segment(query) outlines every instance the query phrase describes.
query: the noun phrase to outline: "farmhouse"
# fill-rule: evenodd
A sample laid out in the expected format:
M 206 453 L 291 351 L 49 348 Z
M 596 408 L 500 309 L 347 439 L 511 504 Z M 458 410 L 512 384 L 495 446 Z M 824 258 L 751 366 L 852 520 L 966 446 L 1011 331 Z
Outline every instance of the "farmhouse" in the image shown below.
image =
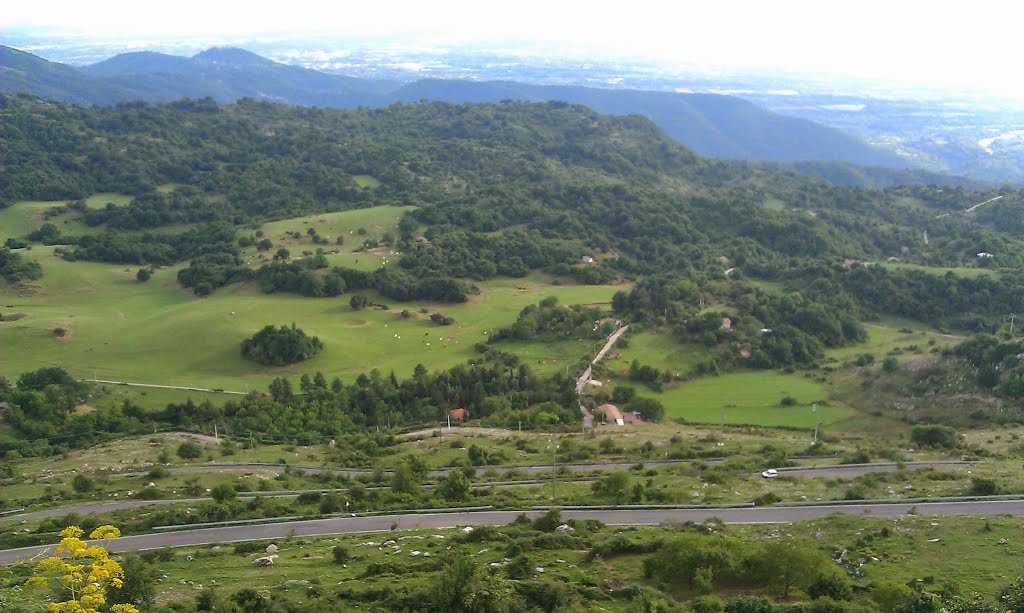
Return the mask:
M 635 411 L 628 411 L 623 414 L 623 425 L 640 425 L 644 423 L 644 422 L 639 412 Z
M 597 410 L 602 413 L 609 424 L 613 423 L 620 426 L 629 425 L 635 425 L 645 423 L 639 413 L 634 411 L 630 412 L 624 412 L 614 405 L 610 404 L 603 404 Z
M 986 252 L 981 252 L 977 254 L 978 259 L 979 258 L 985 259 L 989 258 L 993 258 L 994 256 L 993 254 Z
M 453 420 L 457 421 L 461 423 L 469 419 L 469 413 L 467 409 L 463 408 L 457 408 L 449 411 L 449 414 Z
M 588 265 L 593 264 L 595 260 L 594 259 L 594 258 L 588 255 L 585 255 L 581 257 L 581 263 Z
M 721 324 L 721 330 L 726 331 L 731 331 L 733 320 L 729 317 L 723 317 Z

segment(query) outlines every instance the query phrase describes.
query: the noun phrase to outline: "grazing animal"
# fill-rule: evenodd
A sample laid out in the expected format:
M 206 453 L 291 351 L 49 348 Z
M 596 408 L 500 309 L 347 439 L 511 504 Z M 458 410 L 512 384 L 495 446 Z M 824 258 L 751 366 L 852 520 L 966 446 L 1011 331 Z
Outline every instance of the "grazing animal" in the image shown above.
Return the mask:
M 253 564 L 257 566 L 268 566 L 273 565 L 274 560 L 279 556 L 276 555 L 271 555 L 263 557 L 257 558 L 253 560 Z

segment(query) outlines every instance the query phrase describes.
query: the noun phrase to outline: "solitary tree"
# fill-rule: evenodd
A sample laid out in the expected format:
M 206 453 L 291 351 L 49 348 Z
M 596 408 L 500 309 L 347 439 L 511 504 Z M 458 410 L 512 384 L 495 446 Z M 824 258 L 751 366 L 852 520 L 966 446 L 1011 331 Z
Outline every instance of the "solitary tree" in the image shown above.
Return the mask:
M 183 459 L 196 459 L 202 456 L 203 448 L 196 442 L 189 440 L 180 444 L 177 450 L 177 455 Z
M 223 483 L 214 487 L 211 492 L 211 496 L 216 502 L 221 503 L 231 500 L 237 499 L 237 493 L 234 487 L 228 483 Z
M 463 471 L 459 470 L 452 470 L 447 476 L 443 478 L 439 486 L 438 491 L 443 498 L 449 501 L 465 501 L 470 497 L 472 486 L 470 481 Z
M 392 490 L 398 493 L 414 493 L 419 487 L 419 482 L 416 477 L 413 469 L 408 462 L 402 462 L 395 470 L 391 484 Z
M 439 611 L 497 613 L 510 610 L 515 602 L 511 585 L 508 580 L 498 576 L 489 574 L 486 569 L 458 550 L 454 550 L 431 590 L 431 609 Z

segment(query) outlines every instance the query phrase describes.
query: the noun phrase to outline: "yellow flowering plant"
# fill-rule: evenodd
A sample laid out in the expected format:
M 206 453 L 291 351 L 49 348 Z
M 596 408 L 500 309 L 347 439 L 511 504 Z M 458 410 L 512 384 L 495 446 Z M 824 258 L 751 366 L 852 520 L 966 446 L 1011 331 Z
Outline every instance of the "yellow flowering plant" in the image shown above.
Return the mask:
M 62 539 L 54 551 L 55 555 L 38 562 L 34 575 L 25 582 L 27 586 L 40 589 L 50 588 L 63 599 L 46 604 L 49 613 L 100 613 L 107 610 L 113 613 L 140 613 L 133 605 L 119 604 L 106 607 L 106 591 L 109 587 L 122 588 L 124 580 L 124 571 L 118 562 L 111 558 L 105 545 L 91 545 L 81 538 L 85 533 L 79 526 L 69 526 L 59 533 Z M 121 532 L 113 525 L 103 525 L 89 533 L 89 539 L 107 541 L 118 538 Z

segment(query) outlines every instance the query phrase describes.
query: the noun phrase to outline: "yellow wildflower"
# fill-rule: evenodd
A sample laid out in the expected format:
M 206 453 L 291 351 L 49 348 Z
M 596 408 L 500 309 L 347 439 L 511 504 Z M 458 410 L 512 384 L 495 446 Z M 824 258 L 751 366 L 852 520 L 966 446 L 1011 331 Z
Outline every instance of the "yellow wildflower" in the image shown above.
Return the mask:
M 92 531 L 89 536 L 92 539 L 102 539 L 106 540 L 118 538 L 121 536 L 120 530 L 114 526 L 110 525 L 103 525 Z
M 84 534 L 84 530 L 77 526 L 72 525 L 67 527 L 59 533 L 59 536 L 66 538 L 78 538 Z

